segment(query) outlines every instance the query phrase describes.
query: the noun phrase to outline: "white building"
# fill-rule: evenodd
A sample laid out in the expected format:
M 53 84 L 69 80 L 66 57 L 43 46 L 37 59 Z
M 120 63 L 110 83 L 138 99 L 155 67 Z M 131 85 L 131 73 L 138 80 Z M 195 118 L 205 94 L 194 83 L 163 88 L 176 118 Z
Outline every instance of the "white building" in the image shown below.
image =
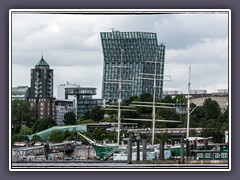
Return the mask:
M 72 100 L 57 100 L 56 103 L 56 122 L 58 126 L 65 125 L 64 122 L 64 117 L 65 113 L 72 112 L 74 112 L 76 117 L 76 111 L 75 100 L 71 99 Z
M 60 100 L 66 99 L 65 96 L 65 88 L 67 88 L 80 87 L 80 85 L 72 84 L 71 84 L 68 80 L 66 84 L 60 84 L 57 88 L 57 99 Z M 70 99 L 69 97 L 68 99 Z

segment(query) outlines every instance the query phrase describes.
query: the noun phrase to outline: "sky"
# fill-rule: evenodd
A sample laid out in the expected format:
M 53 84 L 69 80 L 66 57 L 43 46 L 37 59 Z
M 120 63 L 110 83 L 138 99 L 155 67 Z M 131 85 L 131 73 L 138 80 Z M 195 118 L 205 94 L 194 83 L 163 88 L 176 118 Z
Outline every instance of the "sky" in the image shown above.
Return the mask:
M 30 86 L 30 70 L 33 69 L 42 56 L 54 71 L 54 96 L 57 97 L 57 86 L 69 82 L 85 87 L 93 87 L 97 88 L 97 94 L 94 98 L 101 98 L 103 66 L 104 61 L 100 36 L 100 32 L 109 32 L 113 29 L 123 32 L 128 31 L 135 31 L 152 32 L 157 33 L 158 43 L 162 42 L 166 44 L 164 74 L 170 76 L 172 81 L 164 81 L 163 86 L 163 90 L 176 90 L 183 93 L 187 93 L 189 77 L 189 68 L 191 65 L 191 89 L 198 90 L 207 90 L 208 93 L 216 92 L 220 89 L 228 89 L 229 75 L 229 17 L 226 12 L 182 12 L 160 13 L 160 9 L 157 13 L 150 14 L 148 10 L 141 14 L 132 13 L 120 14 L 116 11 L 112 14 L 101 13 L 96 15 L 94 10 L 91 14 L 77 13 L 76 12 L 69 14 L 59 12 L 48 14 L 47 11 L 42 14 L 38 12 L 33 13 L 29 12 L 12 12 L 11 25 L 11 57 L 10 62 L 12 65 L 12 86 Z

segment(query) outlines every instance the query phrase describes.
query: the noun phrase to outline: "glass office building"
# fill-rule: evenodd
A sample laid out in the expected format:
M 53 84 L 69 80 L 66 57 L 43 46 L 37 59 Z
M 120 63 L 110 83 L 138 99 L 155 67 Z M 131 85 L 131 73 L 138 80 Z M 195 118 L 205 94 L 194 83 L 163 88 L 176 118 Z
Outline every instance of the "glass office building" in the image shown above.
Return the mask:
M 118 80 L 121 79 L 122 81 L 121 85 L 122 93 L 121 99 L 127 99 L 132 96 L 138 96 L 144 93 L 148 93 L 153 94 L 153 75 L 155 71 L 155 61 L 157 61 L 156 66 L 157 83 L 156 94 L 156 98 L 160 99 L 162 96 L 162 92 L 163 82 L 162 80 L 164 72 L 165 46 L 164 43 L 158 44 L 157 37 L 157 33 L 143 32 L 127 32 L 113 31 L 111 32 L 102 32 L 100 33 L 103 51 L 104 59 L 102 93 L 102 98 L 106 100 L 114 100 L 118 99 L 119 91 L 118 92 L 119 86 Z
M 93 99 L 93 95 L 96 95 L 96 88 L 80 87 L 67 87 L 69 88 L 65 88 L 65 99 L 76 99 L 77 117 L 78 119 L 82 117 L 86 111 L 90 110 L 95 107 L 97 106 L 101 106 L 103 103 L 102 99 Z

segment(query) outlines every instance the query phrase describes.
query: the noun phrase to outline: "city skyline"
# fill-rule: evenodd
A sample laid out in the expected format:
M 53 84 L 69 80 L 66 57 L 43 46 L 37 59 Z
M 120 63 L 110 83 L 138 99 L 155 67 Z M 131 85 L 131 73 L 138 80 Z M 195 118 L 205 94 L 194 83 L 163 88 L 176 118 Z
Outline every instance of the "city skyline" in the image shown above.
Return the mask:
M 157 33 L 159 43 L 164 42 L 166 46 L 166 53 L 164 74 L 171 76 L 172 82 L 163 82 L 163 90 L 169 89 L 182 91 L 184 94 L 187 90 L 188 76 L 188 69 L 190 65 L 192 70 L 191 79 L 191 89 L 205 89 L 209 92 L 215 92 L 219 89 L 228 89 L 228 42 L 229 18 L 226 12 L 215 13 L 211 12 L 205 12 L 181 14 L 176 13 L 170 14 L 142 14 L 138 15 L 132 14 L 81 14 L 35 14 L 27 12 L 17 13 L 12 12 L 12 86 L 30 86 L 30 69 L 40 60 L 42 55 L 46 61 L 54 71 L 54 96 L 57 97 L 56 90 L 58 85 L 68 82 L 78 84 L 82 87 L 97 87 L 97 98 L 101 98 L 103 69 L 103 54 L 101 44 L 100 32 L 112 31 L 111 27 L 121 31 L 140 31 Z

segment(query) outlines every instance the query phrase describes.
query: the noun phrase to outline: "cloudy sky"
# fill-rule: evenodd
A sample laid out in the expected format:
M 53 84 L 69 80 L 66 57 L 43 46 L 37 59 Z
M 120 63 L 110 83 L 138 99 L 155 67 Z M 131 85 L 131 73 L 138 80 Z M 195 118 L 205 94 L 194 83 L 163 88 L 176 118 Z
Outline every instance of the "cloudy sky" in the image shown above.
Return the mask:
M 25 12 L 19 13 L 12 12 L 12 19 L 11 23 L 12 27 L 12 86 L 30 86 L 30 71 L 41 58 L 42 54 L 52 69 L 54 69 L 54 93 L 57 97 L 56 90 L 58 85 L 68 82 L 78 84 L 83 87 L 97 87 L 97 98 L 101 98 L 101 93 L 103 66 L 103 56 L 100 36 L 100 32 L 109 32 L 113 28 L 120 31 L 136 31 L 153 32 L 157 33 L 159 43 L 164 42 L 166 46 L 165 65 L 164 75 L 170 75 L 172 81 L 164 81 L 164 90 L 177 90 L 186 93 L 188 80 L 188 69 L 191 64 L 191 89 L 204 89 L 210 92 L 217 92 L 218 89 L 228 89 L 228 58 L 229 54 L 228 49 L 228 42 L 229 38 L 228 29 L 228 14 L 224 12 L 215 13 L 211 12 L 178 13 L 174 12 L 167 14 L 120 14 L 117 13 L 113 14 L 63 14 L 59 13 L 51 14 L 45 14 Z

